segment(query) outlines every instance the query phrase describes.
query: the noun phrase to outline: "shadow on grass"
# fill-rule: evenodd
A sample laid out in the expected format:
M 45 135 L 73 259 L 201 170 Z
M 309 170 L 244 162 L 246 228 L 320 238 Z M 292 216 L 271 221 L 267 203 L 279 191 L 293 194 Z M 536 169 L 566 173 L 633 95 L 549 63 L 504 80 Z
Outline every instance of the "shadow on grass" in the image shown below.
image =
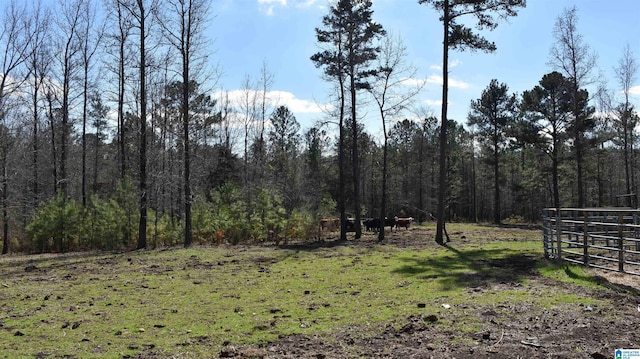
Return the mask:
M 640 296 L 640 289 L 627 285 L 616 283 L 611 282 L 604 277 L 597 275 L 585 275 L 577 273 L 568 266 L 564 266 L 564 271 L 568 277 L 575 280 L 582 281 L 599 285 L 607 288 L 619 293 L 624 293 L 629 294 L 635 296 Z
M 81 265 L 88 264 L 92 264 L 96 261 L 106 258 L 119 256 L 128 253 L 124 251 L 85 252 L 78 251 L 74 252 L 26 254 L 13 257 L 4 257 L 4 261 L 0 261 L 0 276 L 6 279 L 16 277 L 20 277 L 34 273 L 46 274 L 50 270 L 62 268 L 74 268 Z
M 529 223 L 522 223 L 524 224 L 516 223 L 503 223 L 499 224 L 479 224 L 480 227 L 487 227 L 496 228 L 511 229 L 534 230 L 541 230 L 542 228 L 543 227 L 539 224 Z
M 523 254 L 517 251 L 505 249 L 483 249 L 461 250 L 451 246 L 442 246 L 448 250 L 448 254 L 442 254 L 429 258 L 400 258 L 407 263 L 392 272 L 421 279 L 436 280 L 441 286 L 443 290 L 451 290 L 459 288 L 467 288 L 486 287 L 496 283 L 514 283 L 521 282 L 523 278 L 537 274 L 536 266 L 539 259 L 535 256 Z
M 299 242 L 277 245 L 275 246 L 280 249 L 299 251 L 311 251 L 319 249 L 333 248 L 340 247 L 347 247 L 353 245 L 352 241 L 348 240 L 344 241 L 345 240 L 336 239 L 334 240 L 319 240 L 303 242 Z

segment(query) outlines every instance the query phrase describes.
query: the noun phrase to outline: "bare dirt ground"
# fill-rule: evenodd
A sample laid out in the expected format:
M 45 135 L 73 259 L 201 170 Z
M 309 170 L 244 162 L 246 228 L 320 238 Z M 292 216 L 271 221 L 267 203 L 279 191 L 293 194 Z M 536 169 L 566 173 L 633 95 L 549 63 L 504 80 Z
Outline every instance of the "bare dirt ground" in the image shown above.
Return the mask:
M 441 319 L 433 315 L 420 315 L 397 319 L 405 325 L 380 327 L 372 335 L 370 327 L 365 333 L 357 324 L 327 336 L 287 336 L 259 347 L 237 347 L 230 343 L 217 357 L 252 358 L 441 358 L 596 358 L 613 358 L 616 348 L 640 348 L 640 277 L 596 270 L 592 272 L 601 288 L 589 288 L 558 282 L 541 276 L 536 269 L 536 264 L 545 259 L 523 256 L 512 261 L 490 264 L 514 272 L 527 279 L 526 287 L 532 297 L 560 286 L 571 293 L 600 300 L 607 306 L 565 305 L 549 310 L 524 304 L 469 305 L 449 313 L 447 320 L 462 321 L 469 316 L 480 318 L 486 329 L 476 333 L 466 333 L 432 324 Z M 424 249 L 438 246 L 432 241 L 425 241 L 425 232 L 420 230 L 389 235 L 386 244 L 406 248 Z M 507 278 L 504 282 L 473 286 L 467 289 L 470 297 L 492 290 L 508 289 L 522 284 L 509 282 Z M 493 240 L 484 234 L 450 232 L 453 247 L 466 243 Z M 351 241 L 346 245 L 369 246 L 378 244 L 370 234 L 359 241 Z M 329 240 L 303 245 L 310 249 L 314 246 L 328 247 L 336 244 Z

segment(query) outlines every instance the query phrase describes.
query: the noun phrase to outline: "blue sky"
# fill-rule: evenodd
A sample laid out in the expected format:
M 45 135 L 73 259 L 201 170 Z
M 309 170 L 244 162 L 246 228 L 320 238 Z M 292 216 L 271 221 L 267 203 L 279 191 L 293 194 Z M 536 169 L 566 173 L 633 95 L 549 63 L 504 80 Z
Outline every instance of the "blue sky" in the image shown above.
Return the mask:
M 535 86 L 544 74 L 553 70 L 548 64 L 550 50 L 553 44 L 553 24 L 564 9 L 575 5 L 578 9 L 579 22 L 578 30 L 592 49 L 598 53 L 598 69 L 593 70 L 595 75 L 602 73 L 612 89 L 617 89 L 613 68 L 621 57 L 625 44 L 629 44 L 636 57 L 640 55 L 640 1 L 630 0 L 529 0 L 526 8 L 520 10 L 518 16 L 500 24 L 495 31 L 482 33 L 497 44 L 498 50 L 491 54 L 479 52 L 450 52 L 450 80 L 455 82 L 449 93 L 449 118 L 465 123 L 471 100 L 477 99 L 493 77 L 507 84 L 511 92 L 521 92 Z M 218 84 L 227 91 L 239 90 L 247 74 L 257 80 L 264 61 L 273 77 L 274 104 L 289 106 L 304 129 L 311 127 L 315 121 L 325 117 L 315 105 L 328 103 L 332 86 L 322 79 L 322 70 L 315 68 L 309 57 L 320 49 L 316 43 L 314 29 L 321 25 L 321 17 L 328 13 L 329 3 L 325 0 L 222 0 L 213 2 L 212 10 L 213 18 L 209 27 L 208 37 L 212 39 L 212 61 L 220 65 L 223 74 Z M 428 6 L 418 4 L 416 0 L 373 0 L 373 18 L 390 33 L 402 36 L 407 48 L 408 60 L 418 68 L 417 77 L 427 80 L 427 84 L 416 100 L 416 105 L 427 106 L 439 118 L 441 94 L 441 45 L 442 29 L 437 13 Z M 380 122 L 374 110 L 363 108 L 364 122 L 369 132 L 375 135 L 379 132 Z

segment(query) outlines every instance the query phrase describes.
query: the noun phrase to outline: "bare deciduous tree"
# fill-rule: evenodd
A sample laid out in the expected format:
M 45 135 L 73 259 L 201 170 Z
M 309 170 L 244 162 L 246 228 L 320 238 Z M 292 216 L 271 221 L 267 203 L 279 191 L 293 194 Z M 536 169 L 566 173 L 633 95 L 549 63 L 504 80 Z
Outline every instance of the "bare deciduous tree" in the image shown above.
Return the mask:
M 72 131 L 71 116 L 70 112 L 74 98 L 74 89 L 73 82 L 77 79 L 80 66 L 79 59 L 81 48 L 81 44 L 79 40 L 79 34 L 81 23 L 82 14 L 85 4 L 85 0 L 75 0 L 68 2 L 60 2 L 60 16 L 56 17 L 57 31 L 57 38 L 61 42 L 58 46 L 59 52 L 56 57 L 58 64 L 58 80 L 61 85 L 61 123 L 60 146 L 60 156 L 59 189 L 63 196 L 68 196 L 68 187 L 70 178 L 67 170 L 69 151 L 70 132 Z
M 633 107 L 630 100 L 630 92 L 636 80 L 638 69 L 638 64 L 629 45 L 630 44 L 626 44 L 623 50 L 622 57 L 618 60 L 618 65 L 614 68 L 618 83 L 623 93 L 624 99 L 617 107 L 617 112 L 619 123 L 619 127 L 622 131 L 622 136 L 625 173 L 625 179 L 627 194 L 635 193 L 635 177 L 631 171 L 633 159 L 633 146 L 635 139 L 635 128 L 637 124 L 637 116 L 634 115 Z
M 1 180 L 3 227 L 3 243 L 2 254 L 8 253 L 9 247 L 8 232 L 9 228 L 8 195 L 8 171 L 7 157 L 11 142 L 7 117 L 11 106 L 10 101 L 12 96 L 27 79 L 27 73 L 20 73 L 21 67 L 28 59 L 28 53 L 31 48 L 32 34 L 32 29 L 28 21 L 30 17 L 27 14 L 26 5 L 20 5 L 13 0 L 4 8 L 4 16 L 0 19 L 2 28 L 0 30 L 0 74 L 2 74 L 0 81 L 0 152 Z
M 578 20 L 577 8 L 573 7 L 565 10 L 556 20 L 553 32 L 555 43 L 551 50 L 549 63 L 571 81 L 572 111 L 573 119 L 572 128 L 577 170 L 577 186 L 578 194 L 577 207 L 585 207 L 584 180 L 583 170 L 584 164 L 584 157 L 588 144 L 583 135 L 593 124 L 588 113 L 585 109 L 584 103 L 588 102 L 588 95 L 583 88 L 593 82 L 592 72 L 597 63 L 597 56 L 585 42 L 577 28 Z
M 202 61 L 206 59 L 204 52 L 205 39 L 204 34 L 206 22 L 209 12 L 210 1 L 205 0 L 169 0 L 164 3 L 167 10 L 163 17 L 163 21 L 159 21 L 163 28 L 165 37 L 173 48 L 178 51 L 179 57 L 181 84 L 181 109 L 183 140 L 183 169 L 184 173 L 183 182 L 184 187 L 185 225 L 184 247 L 190 247 L 192 240 L 191 205 L 192 201 L 191 186 L 191 173 L 190 164 L 191 160 L 189 135 L 190 129 L 190 101 L 191 93 L 195 91 L 194 80 L 202 66 Z
M 137 49 L 139 52 L 138 68 L 139 92 L 138 100 L 139 112 L 138 116 L 139 126 L 139 174 L 139 183 L 138 187 L 139 193 L 139 215 L 138 238 L 137 248 L 140 249 L 147 247 L 147 209 L 148 205 L 147 176 L 147 93 L 147 74 L 148 68 L 147 48 L 148 44 L 147 41 L 150 34 L 150 28 L 152 24 L 152 15 L 157 7 L 157 1 L 153 0 L 119 0 L 119 4 L 123 6 L 131 16 L 132 26 L 138 30 L 138 36 Z
M 90 71 L 94 65 L 93 60 L 95 55 L 99 51 L 104 31 L 103 25 L 99 25 L 97 16 L 96 5 L 89 0 L 86 0 L 81 11 L 81 22 L 78 33 L 80 44 L 82 74 L 82 133 L 81 188 L 81 194 L 83 207 L 87 205 L 87 123 L 89 107 L 90 88 Z
M 39 184 L 40 178 L 39 174 L 40 150 L 39 142 L 40 138 L 41 96 L 44 90 L 45 82 L 50 75 L 52 60 L 52 51 L 50 42 L 46 40 L 50 37 L 51 12 L 38 2 L 33 10 L 32 19 L 32 39 L 30 48 L 28 52 L 29 57 L 26 64 L 27 70 L 30 74 L 30 103 L 32 118 L 32 178 L 31 176 L 32 205 L 34 209 L 40 200 L 40 188 Z
M 417 72 L 415 67 L 406 63 L 407 51 L 401 37 L 395 37 L 388 35 L 384 39 L 381 47 L 381 51 L 376 64 L 377 72 L 375 79 L 369 91 L 376 103 L 382 123 L 383 135 L 382 189 L 381 194 L 381 203 L 379 219 L 380 223 L 384 223 L 386 212 L 387 191 L 388 147 L 387 121 L 394 118 L 409 106 L 414 98 L 424 87 L 425 81 L 414 79 Z M 379 230 L 378 240 L 383 241 L 385 236 L 384 230 Z

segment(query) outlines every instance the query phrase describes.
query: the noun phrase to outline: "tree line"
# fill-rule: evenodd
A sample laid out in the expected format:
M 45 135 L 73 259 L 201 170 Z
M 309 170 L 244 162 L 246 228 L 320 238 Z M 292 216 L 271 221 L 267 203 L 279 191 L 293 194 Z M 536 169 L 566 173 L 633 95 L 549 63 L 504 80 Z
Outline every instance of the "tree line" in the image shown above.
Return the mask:
M 558 16 L 553 32 L 556 41 L 549 55 L 550 72 L 523 94 L 509 93 L 508 85 L 495 78 L 472 104 L 466 122 L 446 117 L 448 50 L 495 51 L 497 46 L 457 21 L 464 16 L 476 16 L 478 26 L 493 30 L 501 19 L 515 15 L 526 2 L 510 0 L 462 1 L 419 0 L 440 13 L 443 26 L 443 106 L 439 120 L 427 110 L 413 108 L 422 87 L 406 85 L 417 70 L 408 63 L 402 38 L 387 33 L 382 24 L 375 23 L 371 0 L 340 0 L 332 4 L 315 33 L 319 51 L 310 58 L 336 90 L 332 111 L 302 134 L 295 114 L 285 106 L 274 106 L 268 97 L 274 80 L 266 62 L 256 76 L 246 76 L 236 97 L 216 88 L 217 70 L 212 68 L 204 30 L 212 14 L 209 0 L 107 0 L 71 0 L 47 7 L 39 3 L 12 1 L 5 5 L 0 36 L 0 166 L 3 231 L 2 251 L 32 252 L 140 248 L 181 244 L 301 239 L 316 238 L 319 218 L 341 216 L 340 239 L 347 239 L 345 220 L 355 218 L 355 238 L 362 236 L 361 218 L 409 215 L 421 221 L 438 219 L 437 241 L 441 243 L 444 221 L 538 221 L 542 207 L 612 205 L 635 198 L 637 184 L 635 138 L 638 116 L 629 97 L 638 67 L 628 46 L 616 68 L 616 88 L 595 82 L 596 55 L 579 34 L 577 10 L 572 7 Z M 384 132 L 380 142 L 363 125 L 359 109 L 364 98 L 373 103 Z

